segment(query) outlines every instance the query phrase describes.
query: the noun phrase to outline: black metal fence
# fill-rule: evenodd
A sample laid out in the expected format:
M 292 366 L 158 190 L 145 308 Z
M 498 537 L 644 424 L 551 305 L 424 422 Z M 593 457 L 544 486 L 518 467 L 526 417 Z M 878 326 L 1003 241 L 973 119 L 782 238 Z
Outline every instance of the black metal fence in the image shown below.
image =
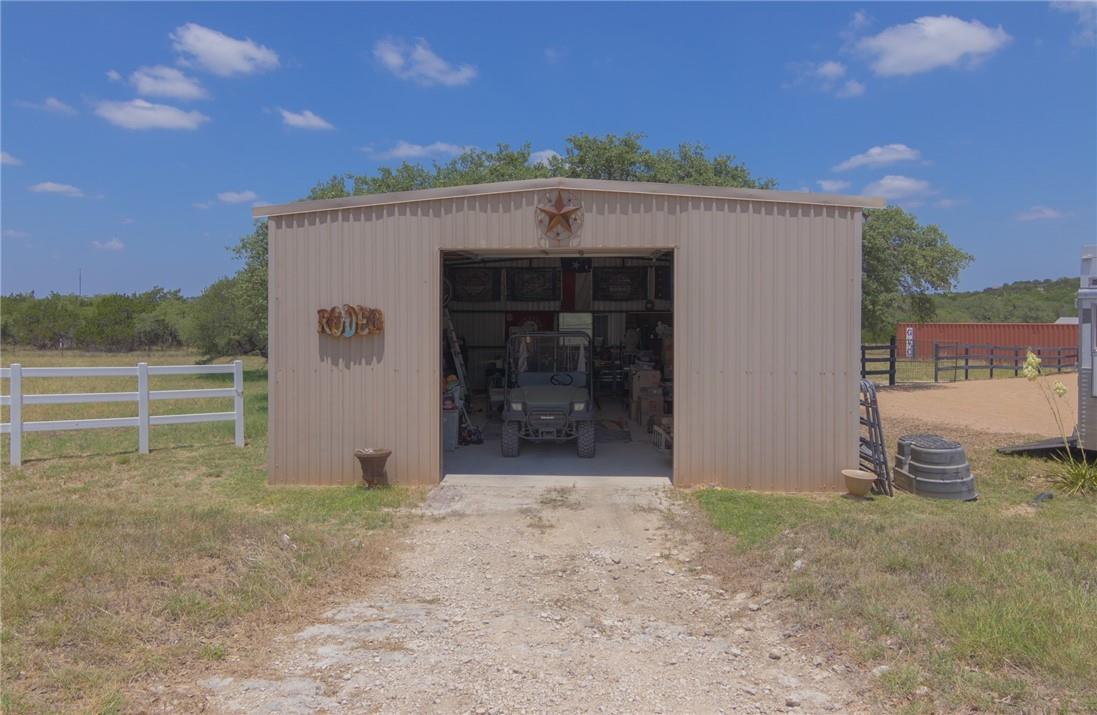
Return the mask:
M 893 335 L 888 343 L 874 344 L 861 344 L 861 379 L 868 379 L 874 376 L 888 376 L 888 386 L 894 386 L 897 380 L 896 347 L 896 339 Z
M 984 345 L 936 342 L 933 349 L 933 382 L 940 382 L 944 377 L 946 381 L 969 380 L 973 375 L 977 379 L 981 377 L 994 378 L 996 372 L 1019 376 L 1024 366 L 1029 349 L 1041 359 L 1041 373 L 1072 371 L 1077 369 L 1078 359 L 1078 347 L 1029 347 Z

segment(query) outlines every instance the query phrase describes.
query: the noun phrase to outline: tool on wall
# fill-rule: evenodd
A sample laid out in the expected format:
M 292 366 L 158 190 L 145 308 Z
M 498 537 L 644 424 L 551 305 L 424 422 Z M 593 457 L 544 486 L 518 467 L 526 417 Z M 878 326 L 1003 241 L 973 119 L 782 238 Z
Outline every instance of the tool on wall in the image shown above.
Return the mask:
M 451 351 L 454 366 L 459 382 L 467 393 L 469 385 L 467 381 L 465 367 L 457 335 L 448 309 L 443 310 L 443 321 L 448 343 Z M 483 440 L 481 430 L 473 424 L 464 404 L 464 399 L 456 400 L 462 423 L 459 436 L 459 443 L 468 444 L 480 444 Z

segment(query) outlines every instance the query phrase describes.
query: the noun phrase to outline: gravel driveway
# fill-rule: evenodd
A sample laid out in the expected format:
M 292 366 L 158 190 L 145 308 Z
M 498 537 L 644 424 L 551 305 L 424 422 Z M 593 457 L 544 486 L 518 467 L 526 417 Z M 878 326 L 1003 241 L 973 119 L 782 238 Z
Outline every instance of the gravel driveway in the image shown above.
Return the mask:
M 664 480 L 653 479 L 453 477 L 431 493 L 422 507 L 422 518 L 405 531 L 393 576 L 372 583 L 361 598 L 318 616 L 314 624 L 273 644 L 277 656 L 263 667 L 264 678 L 211 677 L 200 682 L 212 708 L 225 712 L 274 713 L 473 712 L 855 712 L 863 709 L 846 669 L 808 652 L 798 652 L 764 595 L 728 593 L 698 565 L 695 547 L 673 528 L 667 514 L 676 508 Z

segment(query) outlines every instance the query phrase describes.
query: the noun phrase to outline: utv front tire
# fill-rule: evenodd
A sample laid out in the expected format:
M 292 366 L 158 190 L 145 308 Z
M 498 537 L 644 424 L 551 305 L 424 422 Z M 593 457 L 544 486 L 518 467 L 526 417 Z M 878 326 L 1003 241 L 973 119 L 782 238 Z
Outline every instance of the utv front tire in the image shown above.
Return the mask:
M 579 458 L 593 458 L 595 455 L 595 426 L 593 421 L 584 421 L 577 424 L 577 453 Z
M 520 449 L 519 426 L 517 422 L 509 421 L 504 423 L 502 431 L 501 444 L 501 453 L 503 457 L 518 457 Z

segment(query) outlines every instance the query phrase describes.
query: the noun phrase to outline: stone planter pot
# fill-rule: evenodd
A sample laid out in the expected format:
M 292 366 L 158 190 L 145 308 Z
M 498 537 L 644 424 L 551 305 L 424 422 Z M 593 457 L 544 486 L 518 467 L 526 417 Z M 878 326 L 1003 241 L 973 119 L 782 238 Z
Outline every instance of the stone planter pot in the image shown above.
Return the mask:
M 356 449 L 354 455 L 359 461 L 362 471 L 362 479 L 366 488 L 372 488 L 382 486 L 388 486 L 387 474 L 385 468 L 386 463 L 391 454 L 391 449 Z
M 848 492 L 855 497 L 864 497 L 868 495 L 877 477 L 874 473 L 856 469 L 844 469 L 842 472 Z

